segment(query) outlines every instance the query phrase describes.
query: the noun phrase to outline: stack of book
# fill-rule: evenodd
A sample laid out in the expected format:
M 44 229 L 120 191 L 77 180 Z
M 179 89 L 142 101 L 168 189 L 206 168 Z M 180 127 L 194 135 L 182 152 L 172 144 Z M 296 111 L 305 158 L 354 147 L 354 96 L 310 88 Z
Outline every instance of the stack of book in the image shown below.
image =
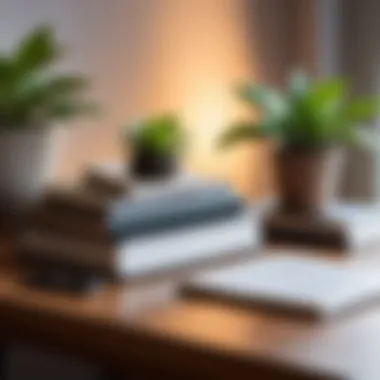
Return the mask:
M 47 191 L 43 200 L 34 212 L 28 225 L 20 236 L 18 247 L 20 262 L 36 272 L 52 275 L 54 281 L 65 284 L 75 278 L 110 278 L 120 280 L 128 280 L 165 271 L 223 255 L 235 254 L 253 245 L 257 239 L 257 232 L 253 225 L 252 218 L 243 201 L 226 184 L 208 181 L 199 181 L 198 185 L 180 186 L 166 191 L 135 193 L 129 194 L 124 183 L 92 174 L 82 183 L 86 184 L 73 189 L 59 189 Z

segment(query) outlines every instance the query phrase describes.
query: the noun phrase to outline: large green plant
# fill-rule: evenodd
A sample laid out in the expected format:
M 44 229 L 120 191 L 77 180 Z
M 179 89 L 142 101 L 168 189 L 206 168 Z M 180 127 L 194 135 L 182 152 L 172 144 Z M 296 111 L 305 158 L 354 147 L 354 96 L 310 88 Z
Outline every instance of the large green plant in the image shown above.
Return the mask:
M 287 90 L 283 93 L 273 88 L 261 85 L 247 84 L 240 86 L 237 90 L 238 98 L 258 111 L 257 120 L 237 122 L 228 128 L 221 137 L 221 144 L 225 146 L 247 139 L 268 138 L 276 140 L 281 146 L 289 148 L 314 149 L 343 144 L 360 142 L 362 134 L 358 123 L 368 120 L 379 114 L 380 108 L 379 98 L 368 98 L 351 99 L 346 81 L 338 78 L 316 80 L 312 81 L 303 73 L 293 73 L 288 83 Z
M 95 105 L 84 98 L 84 91 L 88 84 L 85 78 L 80 75 L 62 75 L 53 72 L 53 66 L 61 56 L 62 52 L 54 37 L 52 30 L 48 27 L 39 27 L 27 35 L 14 50 L 8 53 L 0 52 L 0 131 L 42 127 L 48 127 L 52 121 L 66 121 L 83 114 L 95 111 Z
M 159 155 L 169 155 L 178 154 L 184 146 L 185 139 L 185 135 L 180 122 L 177 116 L 172 114 L 166 114 L 144 119 L 135 122 L 125 127 L 125 135 L 127 140 L 135 151 L 137 151 Z

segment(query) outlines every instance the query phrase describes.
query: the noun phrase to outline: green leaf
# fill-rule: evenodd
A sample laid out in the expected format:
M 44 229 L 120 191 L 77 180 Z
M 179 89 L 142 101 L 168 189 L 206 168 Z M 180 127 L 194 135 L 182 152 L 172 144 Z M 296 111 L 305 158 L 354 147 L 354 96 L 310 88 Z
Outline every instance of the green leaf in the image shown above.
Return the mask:
M 185 135 L 182 129 L 177 115 L 173 114 L 165 114 L 141 120 L 133 123 L 125 127 L 125 136 L 129 142 L 136 150 L 140 150 L 154 152 L 160 154 L 170 154 L 178 152 L 183 149 L 185 141 Z
M 228 128 L 226 132 L 223 133 L 219 140 L 219 147 L 223 148 L 248 140 L 252 140 L 261 139 L 266 137 L 266 135 L 262 128 L 257 124 L 250 122 L 239 122 L 234 124 Z
M 14 67 L 12 66 L 12 62 L 8 59 L 4 57 L 0 57 L 0 112 L 9 106 L 10 101 L 12 96 L 12 91 L 15 74 L 14 73 Z
M 44 26 L 36 29 L 23 40 L 20 45 L 15 54 L 15 63 L 19 73 L 19 75 L 27 75 L 31 72 L 44 68 L 53 63 L 59 53 L 59 49 L 54 40 L 53 31 L 48 27 Z
M 312 102 L 312 106 L 318 109 L 318 107 L 324 107 L 328 106 L 329 108 L 338 106 L 336 104 L 341 104 L 345 99 L 347 91 L 347 82 L 340 78 L 331 79 L 323 80 L 314 83 L 314 84 L 311 88 L 310 93 L 308 96 L 309 102 Z
M 287 112 L 286 103 L 281 94 L 274 90 L 261 85 L 257 85 L 247 84 L 248 85 L 243 85 L 237 88 L 237 96 L 242 100 L 253 107 L 257 107 L 267 113 L 278 115 L 280 117 Z
M 282 145 L 308 148 L 313 147 L 322 147 L 339 144 L 356 143 L 359 139 L 357 122 L 367 120 L 380 114 L 380 99 L 373 98 L 361 99 L 350 103 L 347 82 L 342 78 L 330 78 L 314 81 L 310 81 L 304 73 L 294 72 L 288 82 L 287 94 L 283 96 L 275 89 L 261 85 L 254 85 L 248 84 L 240 87 L 238 94 L 241 100 L 261 110 L 261 118 L 257 124 L 258 131 L 245 126 L 227 131 L 223 139 L 226 145 L 237 141 L 265 136 L 278 140 Z
M 356 100 L 350 103 L 347 107 L 345 114 L 346 119 L 351 122 L 363 121 L 368 120 L 379 115 L 380 113 L 380 98 L 368 98 Z
M 310 82 L 309 76 L 304 72 L 302 71 L 298 70 L 291 73 L 288 83 L 288 88 L 290 97 L 294 99 L 297 99 L 305 95 L 309 88 Z
M 315 82 L 305 100 L 309 110 L 310 115 L 309 116 L 313 128 L 314 138 L 319 140 L 322 143 L 334 139 L 339 139 L 339 137 L 342 133 L 341 128 L 344 122 L 342 114 L 346 103 L 347 91 L 347 83 L 343 79 L 337 78 L 332 79 L 326 79 Z
M 58 121 L 66 121 L 83 116 L 97 116 L 99 113 L 99 107 L 94 103 L 82 101 L 64 101 L 54 104 L 50 105 L 44 112 L 43 118 L 51 118 Z
M 16 90 L 17 95 L 24 105 L 28 105 L 30 107 L 37 106 L 41 107 L 49 103 L 53 103 L 58 99 L 66 99 L 69 97 L 78 97 L 87 86 L 87 80 L 79 76 L 69 75 L 50 78 L 39 78 L 37 75 L 20 82 Z
M 13 71 L 12 62 L 9 58 L 1 56 L 0 57 L 0 88 L 6 83 L 13 79 Z
M 86 114 L 93 114 L 95 109 L 93 104 L 84 100 L 84 91 L 87 87 L 87 80 L 80 75 L 72 74 L 54 75 L 50 69 L 50 65 L 54 63 L 59 54 L 59 47 L 50 28 L 44 26 L 36 29 L 26 36 L 9 55 L 0 55 L 0 123 L 10 128 L 27 128 L 36 124 L 45 125 L 56 119 L 67 120 Z
M 69 96 L 73 94 L 77 94 L 81 92 L 87 88 L 89 84 L 87 79 L 81 76 L 77 75 L 65 75 L 63 76 L 57 77 L 49 80 L 46 85 L 52 95 L 59 96 Z

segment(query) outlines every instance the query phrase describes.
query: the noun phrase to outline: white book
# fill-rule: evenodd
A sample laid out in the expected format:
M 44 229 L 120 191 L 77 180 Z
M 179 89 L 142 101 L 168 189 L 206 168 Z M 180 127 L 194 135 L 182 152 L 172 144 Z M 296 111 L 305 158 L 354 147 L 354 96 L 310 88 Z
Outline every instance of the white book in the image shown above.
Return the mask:
M 320 259 L 304 258 L 292 256 L 280 256 L 261 259 L 248 265 L 235 267 L 198 276 L 184 287 L 184 294 L 193 297 L 204 297 L 225 302 L 227 305 L 236 303 L 253 308 L 268 308 L 279 313 L 284 312 L 294 316 L 309 317 L 315 319 L 325 319 L 349 311 L 355 311 L 366 305 L 380 302 L 380 277 L 370 270 L 331 262 Z
M 128 239 L 116 245 L 103 245 L 87 241 L 77 240 L 41 231 L 29 231 L 24 233 L 20 241 L 21 257 L 29 263 L 37 266 L 41 263 L 62 267 L 83 269 L 89 272 L 110 274 L 114 277 L 122 279 L 160 272 L 189 264 L 196 264 L 201 261 L 219 257 L 223 255 L 232 255 L 248 248 L 257 247 L 260 239 L 259 231 L 255 226 L 251 214 L 247 211 L 227 219 L 185 228 Z
M 115 256 L 114 268 L 119 277 L 134 277 L 145 273 L 164 270 L 173 267 L 181 266 L 203 260 L 237 252 L 258 245 L 260 237 L 258 231 L 254 226 L 251 215 L 246 212 L 233 218 L 202 225 L 172 231 L 165 233 L 137 238 L 120 245 Z

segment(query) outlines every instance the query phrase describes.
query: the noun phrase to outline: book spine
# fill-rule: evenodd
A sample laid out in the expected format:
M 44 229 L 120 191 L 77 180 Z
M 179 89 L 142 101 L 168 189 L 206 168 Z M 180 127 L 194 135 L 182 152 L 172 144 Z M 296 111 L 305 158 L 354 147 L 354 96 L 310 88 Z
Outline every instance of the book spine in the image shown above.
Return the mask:
M 43 232 L 32 230 L 28 230 L 21 235 L 16 245 L 17 256 L 20 263 L 28 266 L 34 268 L 44 267 L 48 266 L 55 267 L 70 267 L 76 270 L 80 269 L 108 275 L 112 275 L 115 271 L 114 264 L 114 251 L 113 246 L 90 243 L 79 240 L 68 239 L 67 237 L 56 234 Z
M 103 218 L 107 217 L 109 203 L 99 197 L 95 198 L 92 196 L 84 194 L 80 196 L 74 194 L 68 195 L 64 193 L 60 194 L 59 192 L 50 192 L 52 193 L 47 193 L 43 201 L 42 206 L 47 209 L 51 210 L 57 213 L 66 212 L 83 214 L 92 217 Z
M 63 212 L 57 212 L 54 210 L 41 208 L 35 211 L 31 216 L 28 223 L 28 228 L 38 230 L 49 232 L 53 234 L 64 235 L 68 237 L 66 238 L 89 240 L 95 243 L 110 244 L 112 240 L 108 230 L 106 219 L 76 212 L 71 212 L 67 211 Z
M 95 244 L 91 241 L 75 240 L 62 235 L 34 230 L 28 230 L 20 238 L 17 249 L 18 256 L 22 263 L 35 268 L 40 268 L 48 266 L 69 268 L 106 275 L 116 279 L 128 279 L 177 269 L 219 257 L 233 255 L 257 243 L 254 230 L 251 224 L 250 218 L 248 216 L 237 218 L 233 221 L 218 222 L 208 226 L 187 229 L 179 233 L 175 231 L 160 235 L 154 235 L 126 241 L 117 246 L 104 244 Z

